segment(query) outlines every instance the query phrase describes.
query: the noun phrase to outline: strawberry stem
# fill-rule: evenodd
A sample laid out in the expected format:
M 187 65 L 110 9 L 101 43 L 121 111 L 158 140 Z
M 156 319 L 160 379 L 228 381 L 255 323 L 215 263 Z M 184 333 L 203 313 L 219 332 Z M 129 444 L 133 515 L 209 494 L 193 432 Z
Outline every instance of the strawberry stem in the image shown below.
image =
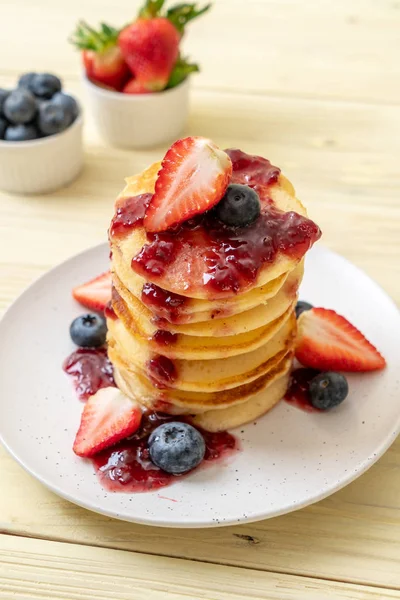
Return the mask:
M 82 50 L 92 50 L 96 52 L 103 52 L 116 44 L 120 30 L 117 29 L 104 23 L 100 23 L 100 29 L 97 31 L 84 21 L 80 21 L 73 35 L 69 39 L 70 42 L 78 48 Z
M 145 4 L 140 10 L 138 15 L 140 19 L 141 18 L 149 19 L 154 18 L 160 16 L 160 12 L 164 4 L 164 0 L 146 0 Z
M 182 35 L 187 24 L 187 23 L 208 11 L 212 4 L 207 5 L 199 9 L 195 3 L 184 3 L 178 4 L 170 8 L 164 13 L 162 11 L 165 1 L 166 0 L 146 0 L 145 4 L 139 12 L 139 18 L 152 19 L 150 18 L 164 17 L 171 21 L 171 22 Z

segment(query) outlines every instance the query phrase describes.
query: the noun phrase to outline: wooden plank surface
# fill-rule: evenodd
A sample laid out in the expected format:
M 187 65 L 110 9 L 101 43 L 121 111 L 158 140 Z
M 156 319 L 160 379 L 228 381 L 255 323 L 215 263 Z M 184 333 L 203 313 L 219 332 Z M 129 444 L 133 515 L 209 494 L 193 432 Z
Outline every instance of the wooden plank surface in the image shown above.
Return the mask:
M 400 445 L 398 441 L 371 470 L 349 486 L 318 504 L 294 513 L 259 523 L 219 529 L 201 530 L 181 530 L 149 527 L 121 522 L 88 512 L 55 496 L 24 472 L 4 451 L 0 451 L 0 463 L 2 470 L 2 488 L 5 492 L 0 495 L 0 531 L 35 537 L 184 558 L 271 571 L 374 585 L 389 586 L 400 590 L 400 509 L 399 505 L 400 491 L 399 465 L 400 461 Z
M 398 167 L 400 152 L 400 112 L 396 107 L 362 105 L 314 100 L 275 99 L 262 96 L 198 91 L 194 95 L 187 133 L 210 136 L 223 147 L 235 146 L 267 156 L 278 164 L 295 184 L 298 194 L 323 230 L 323 243 L 342 254 L 366 271 L 383 286 L 395 300 L 400 301 L 400 256 L 399 233 L 400 211 L 400 175 Z M 124 177 L 140 170 L 163 153 L 164 147 L 140 153 L 106 148 L 100 141 L 88 114 L 86 164 L 82 177 L 68 187 L 50 196 L 22 197 L 0 194 L 1 212 L 0 229 L 2 244 L 0 259 L 0 306 L 5 307 L 22 287 L 40 273 L 73 253 L 105 240 L 114 198 L 122 186 Z M 80 95 L 80 84 L 67 80 L 67 88 Z M 7 85 L 11 78 L 0 76 L 0 85 Z
M 195 80 L 197 87 L 216 90 L 245 91 L 267 94 L 342 99 L 398 105 L 400 72 L 399 51 L 400 7 L 398 0 L 354 0 L 350 2 L 325 0 L 214 0 L 212 11 L 204 18 L 191 26 L 185 44 L 185 51 L 202 65 L 202 75 Z M 79 18 L 84 18 L 95 25 L 101 20 L 120 26 L 132 19 L 143 0 L 112 2 L 108 0 L 96 0 L 51 2 L 51 0 L 2 0 L 2 21 L 6 24 L 0 40 L 0 54 L 8 59 L 2 61 L 1 68 L 4 73 L 46 68 L 51 71 L 77 75 L 79 62 L 77 55 L 66 42 Z
M 323 243 L 347 257 L 380 283 L 396 302 L 400 303 L 400 62 L 400 3 L 396 0 L 337 0 L 216 0 L 211 13 L 192 27 L 185 44 L 188 52 L 202 64 L 203 72 L 195 81 L 187 133 L 211 136 L 221 147 L 234 146 L 269 157 L 294 181 L 299 196 L 323 230 Z M 0 598 L 108 598 L 113 594 L 120 599 L 219 598 L 241 597 L 290 599 L 349 598 L 400 598 L 400 440 L 358 481 L 316 505 L 266 522 L 217 530 L 194 531 L 159 529 L 122 523 L 83 510 L 54 496 L 28 475 L 0 449 L 1 488 L 0 497 L 0 530 L 10 535 L 0 537 Z M 85 168 L 79 180 L 50 196 L 25 197 L 0 194 L 0 314 L 29 282 L 63 259 L 105 239 L 113 201 L 126 175 L 132 174 L 162 155 L 165 147 L 138 153 L 107 148 L 98 136 L 86 105 Z M 139 2 L 95 0 L 51 2 L 47 0 L 6 0 L 2 5 L 3 32 L 0 41 L 0 86 L 11 86 L 19 73 L 33 68 L 65 74 L 66 88 L 85 102 L 79 82 L 79 61 L 65 40 L 79 17 L 122 24 L 134 15 Z
M 0 598 L 7 600 L 14 598 L 22 600 L 34 599 L 43 600 L 97 600 L 114 598 L 120 600 L 146 600 L 150 597 L 155 600 L 198 600 L 202 598 L 209 600 L 223 600 L 243 598 L 277 600 L 382 600 L 399 598 L 399 594 L 394 590 L 334 582 L 311 578 L 283 575 L 252 570 L 160 557 L 38 540 L 0 536 Z

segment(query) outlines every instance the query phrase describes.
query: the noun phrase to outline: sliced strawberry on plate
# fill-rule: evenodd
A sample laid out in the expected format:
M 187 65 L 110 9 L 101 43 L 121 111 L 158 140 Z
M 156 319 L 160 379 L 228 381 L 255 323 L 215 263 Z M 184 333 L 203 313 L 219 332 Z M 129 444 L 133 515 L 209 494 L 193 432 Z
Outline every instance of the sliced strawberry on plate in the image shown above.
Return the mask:
M 325 371 L 333 370 L 354 372 L 359 371 L 370 371 L 382 369 L 386 366 L 386 361 L 378 351 L 364 336 L 361 332 L 342 316 L 332 310 L 321 308 L 313 308 L 302 313 L 298 320 L 298 336 L 296 346 L 296 358 L 305 366 Z
M 72 294 L 75 299 L 85 307 L 95 311 L 103 312 L 107 304 L 111 299 L 111 293 L 112 277 L 110 272 L 107 272 L 73 289 Z
M 224 194 L 232 174 L 232 164 L 228 155 L 217 147 L 211 140 L 201 137 L 187 137 L 174 143 L 167 152 L 163 160 L 155 186 L 155 192 L 145 214 L 144 225 L 146 230 L 152 232 L 163 231 L 208 210 L 218 203 Z
M 141 421 L 142 413 L 140 407 L 114 387 L 101 388 L 95 395 L 91 396 L 85 405 L 82 414 L 80 426 L 76 436 L 73 448 L 76 455 L 83 457 L 90 457 L 131 435 L 138 429 Z

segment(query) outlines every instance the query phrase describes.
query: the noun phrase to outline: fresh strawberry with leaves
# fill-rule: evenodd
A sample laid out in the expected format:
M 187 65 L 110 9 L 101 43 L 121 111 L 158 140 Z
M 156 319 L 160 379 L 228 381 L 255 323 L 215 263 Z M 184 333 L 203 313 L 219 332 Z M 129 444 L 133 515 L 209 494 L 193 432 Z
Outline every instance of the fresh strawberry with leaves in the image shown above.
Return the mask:
M 132 435 L 137 431 L 141 422 L 142 414 L 140 406 L 124 395 L 115 387 L 101 388 L 97 393 L 90 397 L 85 405 L 82 413 L 80 426 L 75 439 L 73 450 L 79 457 L 90 457 Z
M 145 230 L 152 232 L 163 231 L 208 210 L 218 203 L 224 194 L 232 174 L 232 164 L 228 155 L 214 144 L 211 140 L 201 137 L 187 137 L 174 143 L 167 152 L 162 162 L 155 186 L 155 191 L 150 203 L 147 208 L 144 220 Z
M 130 71 L 124 59 L 120 48 L 117 43 L 119 30 L 102 23 L 98 32 L 83 21 L 78 23 L 76 31 L 70 40 L 78 49 L 82 50 L 82 58 L 87 77 L 92 81 L 98 84 L 120 91 L 131 76 Z
M 165 88 L 179 54 L 179 48 L 180 36 L 175 26 L 166 18 L 140 18 L 120 32 L 118 43 L 124 58 L 135 78 L 150 92 L 156 92 Z
M 302 313 L 298 320 L 298 335 L 296 343 L 296 357 L 302 365 L 323 371 L 344 371 L 353 372 L 370 371 L 382 369 L 386 366 L 386 361 L 374 346 L 365 338 L 363 334 L 346 319 L 332 310 L 321 308 L 313 308 Z
M 99 312 L 103 312 L 107 304 L 111 299 L 112 277 L 110 272 L 107 272 L 81 285 L 74 288 L 72 292 L 73 297 L 81 304 L 87 308 Z
M 179 45 L 186 24 L 209 9 L 209 5 L 200 9 L 194 4 L 181 4 L 162 12 L 164 0 L 148 0 L 139 13 L 139 18 L 134 22 L 123 29 L 119 36 L 119 45 L 126 62 L 138 83 L 129 87 L 127 93 L 134 93 L 137 87 L 140 91 L 143 85 L 147 91 L 153 92 L 177 85 L 191 72 L 198 70 L 197 65 L 193 65 L 179 57 Z

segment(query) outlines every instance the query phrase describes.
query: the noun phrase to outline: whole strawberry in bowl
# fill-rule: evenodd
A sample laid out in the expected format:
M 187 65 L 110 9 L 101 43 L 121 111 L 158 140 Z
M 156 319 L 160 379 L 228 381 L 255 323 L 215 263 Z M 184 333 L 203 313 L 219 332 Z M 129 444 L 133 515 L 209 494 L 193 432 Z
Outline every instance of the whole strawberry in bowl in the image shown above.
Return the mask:
M 104 139 L 112 145 L 124 148 L 143 148 L 163 144 L 180 135 L 184 127 L 188 112 L 190 74 L 199 71 L 198 65 L 191 62 L 182 55 L 180 48 L 181 41 L 188 23 L 208 10 L 210 5 L 200 7 L 195 4 L 179 4 L 166 9 L 164 0 L 147 0 L 134 21 L 119 29 L 103 23 L 96 30 L 84 22 L 79 23 L 71 41 L 81 51 L 84 70 L 84 80 L 91 106 L 91 112 Z

